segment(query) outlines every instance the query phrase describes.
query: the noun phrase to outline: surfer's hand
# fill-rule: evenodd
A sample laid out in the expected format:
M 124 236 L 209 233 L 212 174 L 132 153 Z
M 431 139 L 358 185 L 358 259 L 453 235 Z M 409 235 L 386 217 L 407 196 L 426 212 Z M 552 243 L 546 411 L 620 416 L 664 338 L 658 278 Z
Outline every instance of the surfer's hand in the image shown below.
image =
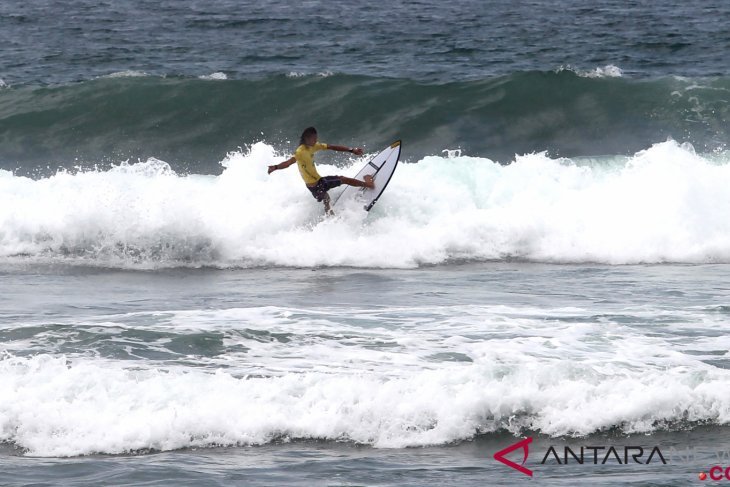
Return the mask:
M 276 170 L 278 169 L 277 165 L 271 165 L 269 166 L 268 167 L 268 174 L 270 174 Z
M 363 149 L 361 148 L 354 148 L 353 150 L 352 148 L 352 153 L 359 156 L 363 154 Z

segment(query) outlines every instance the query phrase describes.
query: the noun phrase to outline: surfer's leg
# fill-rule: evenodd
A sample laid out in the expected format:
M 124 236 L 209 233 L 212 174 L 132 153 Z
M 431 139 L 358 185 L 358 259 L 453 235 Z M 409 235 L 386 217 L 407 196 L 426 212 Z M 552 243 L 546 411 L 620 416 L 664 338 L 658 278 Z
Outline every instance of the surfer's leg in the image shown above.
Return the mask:
M 322 199 L 324 206 L 326 215 L 334 215 L 334 213 L 330 206 L 330 198 L 328 194 L 329 193 L 325 193 L 323 199 Z
M 346 184 L 352 186 L 370 188 L 374 187 L 373 177 L 369 175 L 364 177 L 364 181 L 362 181 L 355 179 L 342 176 L 340 177 L 343 184 Z

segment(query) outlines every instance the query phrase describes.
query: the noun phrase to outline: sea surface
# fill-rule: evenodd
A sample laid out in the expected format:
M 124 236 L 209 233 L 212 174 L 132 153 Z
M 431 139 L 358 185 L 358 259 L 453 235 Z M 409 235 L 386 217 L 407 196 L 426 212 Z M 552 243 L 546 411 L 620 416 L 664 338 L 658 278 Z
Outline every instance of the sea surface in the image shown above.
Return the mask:
M 685 485 L 722 480 L 730 461 L 730 73 L 730 3 L 718 1 L 454 1 L 339 2 L 127 1 L 19 2 L 0 3 L 0 375 L 0 485 L 480 486 L 485 485 Z M 373 155 L 396 139 L 404 141 L 401 162 L 383 196 L 369 213 L 347 202 L 326 218 L 294 168 L 268 175 L 266 167 L 289 158 L 304 127 L 315 124 L 323 142 L 363 147 L 366 155 L 317 154 L 321 175 L 353 175 Z M 506 458 L 532 471 L 532 478 L 494 459 L 495 453 L 529 437 L 529 451 L 515 450 Z M 586 451 L 583 463 L 562 453 Z

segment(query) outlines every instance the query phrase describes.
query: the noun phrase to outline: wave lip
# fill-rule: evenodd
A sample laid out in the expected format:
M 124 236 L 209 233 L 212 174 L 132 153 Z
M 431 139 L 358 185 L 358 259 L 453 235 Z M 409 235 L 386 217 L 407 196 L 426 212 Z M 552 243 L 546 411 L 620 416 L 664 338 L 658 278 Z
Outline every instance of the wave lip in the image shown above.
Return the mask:
M 151 76 L 149 74 L 143 71 L 135 70 L 125 70 L 121 71 L 115 72 L 102 76 L 102 78 L 116 79 L 117 78 L 139 78 Z
M 221 72 L 215 72 L 208 75 L 205 75 L 199 76 L 199 79 L 210 80 L 226 80 L 229 78 L 228 77 L 225 73 Z
M 620 78 L 624 76 L 623 70 L 613 64 L 609 64 L 604 66 L 598 66 L 591 70 L 576 70 L 570 67 L 565 68 L 561 68 L 558 72 L 563 70 L 572 71 L 582 77 L 589 78 Z

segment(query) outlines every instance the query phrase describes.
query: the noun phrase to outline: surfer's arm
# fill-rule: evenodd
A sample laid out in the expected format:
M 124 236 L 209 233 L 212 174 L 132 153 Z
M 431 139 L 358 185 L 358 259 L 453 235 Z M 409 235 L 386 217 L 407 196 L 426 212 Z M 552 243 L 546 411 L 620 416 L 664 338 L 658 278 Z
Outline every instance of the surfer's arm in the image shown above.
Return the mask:
M 274 165 L 268 166 L 268 174 L 270 174 L 276 170 L 283 169 L 284 169 L 290 166 L 296 162 L 296 158 L 295 157 L 291 157 L 291 158 L 281 163 Z
M 327 149 L 331 150 L 344 152 L 348 152 L 352 153 L 356 155 L 362 155 L 363 153 L 363 149 L 361 148 L 352 148 L 344 146 L 333 145 L 329 145 L 328 144 Z

